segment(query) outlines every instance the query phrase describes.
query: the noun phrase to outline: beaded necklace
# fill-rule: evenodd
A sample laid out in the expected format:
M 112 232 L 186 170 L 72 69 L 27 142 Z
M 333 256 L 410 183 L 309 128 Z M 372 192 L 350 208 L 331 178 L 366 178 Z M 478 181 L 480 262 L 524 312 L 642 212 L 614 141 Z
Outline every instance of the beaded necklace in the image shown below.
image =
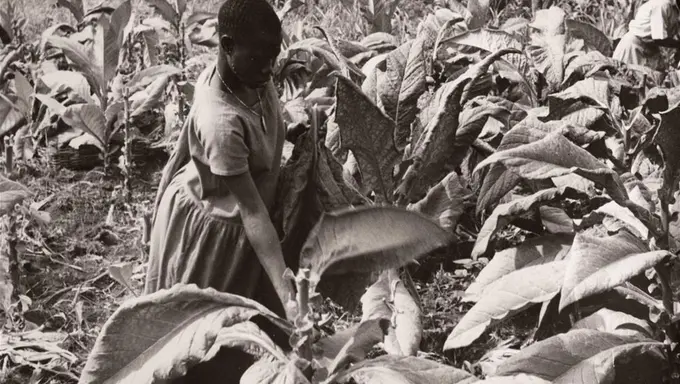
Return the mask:
M 261 97 L 260 98 L 260 94 L 256 89 L 256 93 L 258 98 L 258 102 L 262 113 L 257 113 L 254 109 L 250 107 L 237 96 L 227 84 L 223 79 L 217 67 L 215 70 L 220 80 L 225 87 L 229 93 L 235 97 L 239 103 L 252 113 L 260 118 L 260 122 L 264 131 L 267 132 L 266 125 L 264 115 L 264 109 Z

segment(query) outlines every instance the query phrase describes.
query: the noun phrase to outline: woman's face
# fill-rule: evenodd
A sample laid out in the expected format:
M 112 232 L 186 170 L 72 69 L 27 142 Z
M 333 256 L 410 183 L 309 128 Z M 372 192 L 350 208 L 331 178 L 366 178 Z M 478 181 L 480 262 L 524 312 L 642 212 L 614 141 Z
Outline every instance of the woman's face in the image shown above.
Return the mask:
M 242 83 L 251 88 L 259 88 L 263 86 L 270 80 L 276 59 L 280 52 L 281 39 L 259 35 L 254 35 L 239 41 L 231 40 L 231 43 L 227 43 L 230 47 L 226 51 L 228 61 L 233 71 Z

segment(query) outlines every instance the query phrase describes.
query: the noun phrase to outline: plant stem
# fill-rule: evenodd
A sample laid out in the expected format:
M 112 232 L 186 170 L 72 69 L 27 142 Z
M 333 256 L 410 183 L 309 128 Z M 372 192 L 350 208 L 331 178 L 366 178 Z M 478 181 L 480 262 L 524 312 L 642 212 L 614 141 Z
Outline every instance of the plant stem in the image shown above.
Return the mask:
M 313 326 L 311 323 L 309 306 L 310 270 L 302 268 L 300 269 L 296 278 L 297 291 L 296 300 L 298 305 L 299 311 L 296 323 L 296 332 L 300 338 L 300 340 L 304 340 L 299 346 L 297 352 L 298 356 L 310 362 L 313 360 L 312 346 L 313 338 Z
M 4 138 L 5 172 L 8 175 L 12 173 L 13 169 L 13 148 L 11 139 L 9 136 L 5 136 Z
M 130 129 L 130 114 L 129 91 L 126 86 L 123 91 L 124 115 L 124 134 L 125 138 L 124 149 L 124 159 L 125 165 L 124 174 L 124 181 L 125 197 L 127 202 L 130 203 L 132 198 L 132 187 L 131 183 L 132 163 L 131 143 L 132 141 Z

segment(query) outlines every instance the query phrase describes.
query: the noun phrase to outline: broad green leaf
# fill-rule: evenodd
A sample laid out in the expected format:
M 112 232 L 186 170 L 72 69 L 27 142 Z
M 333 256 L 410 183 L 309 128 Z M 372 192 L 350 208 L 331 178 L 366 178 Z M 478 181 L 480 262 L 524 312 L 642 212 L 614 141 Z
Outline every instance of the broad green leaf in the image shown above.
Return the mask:
M 207 20 L 212 19 L 216 19 L 217 15 L 216 13 L 200 11 L 194 11 L 187 19 L 186 24 L 185 24 L 188 29 L 192 27 L 194 24 L 199 23 L 205 22 Z
M 359 88 L 348 79 L 342 76 L 338 76 L 336 94 L 337 100 L 335 121 L 340 128 L 342 147 L 351 150 L 359 163 L 363 185 L 374 191 L 378 201 L 392 202 L 392 193 L 394 188 L 393 171 L 395 167 L 401 159 L 400 149 L 396 145 L 394 134 L 394 122 L 377 108 Z
M 101 98 L 104 80 L 102 76 L 101 68 L 93 54 L 97 50 L 87 50 L 86 47 L 71 39 L 55 36 L 50 36 L 47 40 L 49 45 L 53 46 L 62 50 L 64 54 L 87 79 L 95 93 Z
M 146 88 L 160 77 L 169 77 L 180 74 L 183 70 L 171 65 L 160 65 L 147 68 L 135 74 L 126 85 L 129 89 L 134 90 L 138 88 Z
M 503 49 L 487 57 L 478 63 L 469 67 L 466 72 L 450 82 L 444 84 L 431 102 L 433 106 L 430 110 L 435 110 L 423 131 L 416 139 L 412 138 L 412 149 L 407 157 L 413 162 L 406 171 L 396 192 L 398 199 L 397 203 L 401 204 L 419 199 L 426 193 L 430 186 L 441 180 L 444 176 L 454 170 L 464 158 L 468 146 L 477 138 L 489 116 L 499 112 L 502 108 L 477 109 L 464 113 L 464 106 L 469 95 L 470 88 L 483 74 L 487 73 L 489 66 L 500 57 L 507 54 L 519 52 L 511 49 Z M 463 127 L 462 122 L 467 122 Z
M 573 19 L 566 19 L 566 26 L 567 32 L 572 38 L 583 39 L 587 46 L 594 48 L 605 56 L 610 57 L 613 53 L 613 48 L 612 43 L 608 37 L 601 31 L 591 24 Z
M 87 79 L 81 73 L 72 71 L 55 71 L 43 75 L 39 81 L 53 91 L 61 88 L 70 89 L 85 101 L 90 102 L 91 100 L 91 89 Z
M 595 313 L 578 321 L 573 325 L 572 329 L 588 329 L 617 334 L 624 336 L 641 336 L 649 338 L 653 337 L 653 331 L 648 322 L 626 313 L 611 310 L 607 308 L 602 308 Z
M 588 152 L 572 143 L 560 133 L 555 132 L 535 142 L 507 150 L 497 152 L 480 163 L 475 172 L 484 167 L 496 163 L 500 163 L 510 170 L 529 180 L 541 180 L 573 173 L 584 177 L 606 188 L 608 193 L 616 201 L 627 201 L 627 194 L 621 181 L 616 173 Z
M 131 114 L 131 117 L 135 117 L 143 114 L 161 105 L 167 87 L 170 79 L 167 75 L 163 77 L 159 77 L 152 83 L 148 86 L 146 90 L 142 92 L 144 98 L 140 105 L 134 108 Z
M 457 173 L 453 172 L 448 175 L 439 183 L 430 189 L 427 194 L 423 199 L 416 203 L 409 205 L 408 209 L 418 212 L 438 222 L 441 227 L 448 230 L 454 230 L 461 216 L 464 212 L 464 205 L 465 199 L 469 192 L 461 183 L 460 178 Z
M 654 340 L 631 343 L 610 348 L 599 353 L 571 368 L 552 382 L 556 384 L 570 384 L 576 382 L 582 383 L 605 384 L 619 383 L 624 384 L 635 384 L 643 382 L 656 383 L 662 383 L 665 376 L 663 372 L 668 365 L 663 353 L 663 343 Z
M 676 150 L 680 144 L 680 134 L 677 123 L 680 119 L 680 102 L 668 108 L 666 111 L 660 112 L 661 118 L 661 122 L 656 134 L 653 139 L 654 143 L 660 147 L 664 157 L 665 168 L 664 173 L 666 179 L 673 178 L 664 182 L 670 186 L 678 175 L 678 170 L 680 167 L 680 153 Z
M 31 99 L 34 93 L 34 89 L 33 87 L 25 76 L 19 72 L 14 71 L 14 85 L 20 106 L 21 111 L 25 114 L 29 114 L 31 103 Z
M 66 107 L 55 99 L 48 95 L 42 94 L 35 94 L 35 98 L 45 105 L 50 110 L 52 114 L 61 115 L 66 111 Z
M 386 58 L 386 70 L 384 75 L 379 78 L 377 85 L 377 92 L 381 99 L 386 113 L 396 123 L 395 140 L 397 147 L 402 148 L 407 144 L 410 134 L 410 126 L 416 117 L 418 109 L 417 104 L 419 98 L 426 89 L 425 53 L 423 49 L 423 44 L 418 40 L 412 40 L 405 43 L 397 49 L 389 53 Z
M 576 237 L 568 257 L 569 263 L 566 270 L 559 306 L 560 311 L 570 304 L 589 296 L 607 291 L 623 283 L 632 277 L 654 266 L 671 254 L 667 251 L 650 251 L 648 246 L 644 242 L 627 230 L 623 230 L 615 235 L 602 238 L 580 232 Z
M 164 0 L 147 0 L 147 3 L 161 16 L 172 25 L 174 26 L 177 31 L 179 31 L 180 21 L 180 17 L 175 9 L 168 1 Z
M 99 27 L 102 27 L 104 34 L 104 39 L 102 47 L 95 45 L 94 50 L 104 49 L 101 65 L 104 84 L 107 84 L 116 74 L 119 61 L 120 53 L 123 48 L 124 36 L 126 28 L 130 20 L 132 10 L 132 6 L 130 0 L 126 0 L 117 7 L 115 11 L 111 14 L 109 23 L 102 23 L 100 18 Z
M 539 210 L 541 221 L 547 232 L 553 234 L 574 234 L 574 222 L 565 211 L 559 208 L 548 206 L 540 206 Z
M 211 48 L 219 46 L 219 39 L 217 31 L 217 17 L 208 19 L 200 23 L 194 23 L 188 34 L 189 40 L 193 44 L 204 46 Z
M 330 371 L 331 365 L 342 351 L 350 361 L 357 362 L 363 360 L 374 345 L 383 341 L 390 325 L 390 320 L 381 318 L 363 322 L 349 327 L 334 334 L 323 338 L 314 343 L 312 347 L 315 359 L 327 369 Z
M 384 206 L 380 207 L 365 207 L 325 213 L 310 234 L 301 252 L 300 267 L 310 268 L 314 279 L 318 280 L 325 273 L 333 275 L 355 272 L 371 272 L 400 267 L 420 257 L 429 252 L 449 244 L 451 238 L 448 233 L 432 221 L 417 213 L 394 207 Z
M 502 151 L 518 147 L 525 144 L 536 142 L 552 133 L 559 132 L 580 146 L 586 146 L 600 139 L 605 135 L 601 132 L 596 132 L 586 128 L 559 121 L 543 122 L 534 115 L 529 115 L 517 124 L 505 134 L 497 150 Z M 504 196 L 523 180 L 519 173 L 507 169 L 501 164 L 492 164 L 488 174 L 484 179 L 477 203 L 477 212 L 480 213 L 499 201 Z
M 479 384 L 551 384 L 551 383 L 536 376 L 523 374 L 518 375 L 501 377 L 489 377 L 479 382 Z
M 0 10 L 0 39 L 4 45 L 9 45 L 14 38 L 14 35 L 12 25 L 13 21 L 10 15 L 6 12 Z
M 405 287 L 396 270 L 389 270 L 382 273 L 378 281 L 371 286 L 361 298 L 362 306 L 362 321 L 382 318 L 391 320 L 384 342 L 384 348 L 390 355 L 415 356 L 419 349 L 423 330 L 420 307 Z
M 20 183 L 11 180 L 0 174 L 0 217 L 13 211 L 16 204 L 20 204 L 26 198 L 33 196 L 32 192 Z
M 313 163 L 315 149 L 312 136 L 309 132 L 303 134 L 297 141 L 290 160 L 282 167 L 279 178 L 279 185 L 272 215 L 272 219 L 278 229 L 283 253 L 288 267 L 295 269 L 299 266 L 300 253 L 308 235 L 321 217 L 322 212 L 328 212 L 354 205 L 360 205 L 365 202 L 365 198 L 343 180 L 343 168 L 324 144 L 316 144 L 318 158 L 316 164 Z M 317 288 L 319 292 L 348 310 L 354 309 L 367 286 L 375 280 L 372 273 L 353 273 L 325 278 Z
M 350 338 L 341 346 L 340 350 L 333 354 L 329 353 L 335 351 L 326 351 L 322 349 L 326 346 L 321 342 L 315 344 L 315 347 L 320 347 L 323 355 L 333 359 L 327 367 L 329 374 L 333 374 L 343 369 L 345 369 L 351 364 L 364 360 L 374 345 L 382 342 L 388 331 L 389 323 L 389 319 L 381 318 L 362 321 L 354 331 Z
M 400 357 L 388 355 L 364 361 L 356 364 L 336 377 L 336 382 L 346 383 L 352 378 L 356 384 L 418 384 L 422 383 L 437 384 L 455 384 L 472 383 L 473 375 L 465 371 L 432 361 L 415 357 Z
M 530 266 L 543 264 L 562 259 L 570 249 L 573 238 L 566 236 L 550 235 L 528 240 L 516 247 L 508 248 L 495 254 L 488 264 L 484 268 L 466 290 L 465 301 L 477 301 L 488 292 L 494 292 L 494 286 L 499 279 L 514 271 Z
M 497 206 L 490 217 L 484 223 L 478 234 L 476 242 L 471 254 L 473 259 L 483 256 L 487 251 L 492 238 L 498 230 L 501 230 L 516 218 L 534 210 L 539 206 L 559 199 L 566 198 L 576 199 L 588 196 L 581 192 L 569 187 L 564 188 L 552 188 L 539 191 L 529 196 L 519 198 L 513 201 Z
M 270 357 L 266 357 L 258 360 L 245 371 L 240 380 L 241 383 L 275 384 L 281 383 L 282 378 L 286 373 L 287 364 L 279 360 Z
M 63 121 L 72 127 L 80 130 L 91 135 L 96 138 L 101 150 L 106 150 L 109 142 L 109 138 L 110 133 L 107 127 L 104 115 L 99 106 L 92 104 L 77 104 L 66 107 L 61 115 Z
M 16 95 L 9 95 L 7 96 L 0 94 L 0 137 L 3 136 L 9 132 L 14 131 L 17 127 L 25 118 L 25 113 L 19 109 L 17 103 L 20 101 Z
M 176 5 L 175 9 L 177 10 L 179 18 L 181 19 L 181 18 L 184 14 L 186 12 L 187 6 L 187 1 L 185 0 L 175 0 L 175 5 Z
M 74 17 L 79 24 L 83 20 L 85 13 L 83 4 L 82 0 L 57 0 L 57 4 L 60 6 L 68 9 Z
M 588 78 L 577 82 L 566 89 L 558 93 L 554 93 L 548 96 L 548 103 L 551 113 L 554 110 L 566 109 L 566 105 L 570 104 L 577 100 L 588 100 L 594 102 L 598 107 L 605 108 L 609 108 L 610 104 L 610 98 L 609 85 L 607 81 L 593 78 Z
M 224 347 L 238 349 L 250 354 L 250 355 L 261 358 L 267 356 L 271 356 L 280 361 L 287 361 L 285 353 L 282 349 L 273 342 L 269 336 L 254 323 L 250 321 L 244 321 L 227 327 L 221 328 L 218 332 L 213 344 L 203 358 L 204 361 L 210 360 L 216 356 L 220 349 Z
M 478 303 L 469 310 L 458 323 L 446 340 L 444 350 L 460 348 L 468 346 L 481 336 L 488 327 L 518 313 L 535 304 L 550 300 L 558 294 L 562 286 L 567 261 L 561 260 L 544 264 L 527 267 L 515 271 L 501 278 L 494 286 L 494 291 L 482 296 Z
M 524 47 L 523 43 L 519 41 L 516 37 L 509 33 L 498 30 L 484 28 L 480 28 L 463 33 L 448 39 L 442 42 L 442 46 L 447 46 L 451 44 L 467 45 L 473 47 L 489 52 L 493 53 L 505 48 L 513 48 L 522 51 Z M 514 66 L 515 66 L 521 75 L 527 75 L 530 71 L 530 65 L 525 55 L 521 53 L 509 55 L 506 59 Z
M 565 20 L 566 22 L 566 13 L 562 8 L 553 5 L 546 9 L 540 9 L 535 11 L 534 20 L 529 26 L 542 36 L 551 36 L 563 34 L 566 29 Z
M 650 234 L 648 229 L 638 216 L 637 216 L 629 209 L 613 201 L 600 207 L 593 212 L 610 216 L 626 224 L 631 230 L 635 231 L 638 235 L 644 239 L 648 239 Z
M 525 348 L 510 358 L 499 367 L 496 374 L 500 376 L 507 376 L 522 373 L 534 375 L 550 381 L 555 380 L 584 361 L 600 353 L 615 347 L 634 343 L 640 339 L 588 329 L 578 329 L 554 336 L 531 345 Z M 580 380 L 571 381 L 571 383 L 584 382 Z
M 187 369 L 197 364 L 207 355 L 218 340 L 221 330 L 249 320 L 259 314 L 271 321 L 287 333 L 291 332 L 291 327 L 262 305 L 252 300 L 235 295 L 219 292 L 211 288 L 201 290 L 195 285 L 178 284 L 170 289 L 160 291 L 124 302 L 105 323 L 88 358 L 80 378 L 80 383 L 103 382 L 153 382 L 157 380 L 168 380 L 179 377 Z
M 535 38 L 534 44 L 528 47 L 526 52 L 536 68 L 543 76 L 548 84 L 548 92 L 552 92 L 557 91 L 564 80 L 565 69 L 571 56 L 575 56 L 581 53 L 580 47 L 574 41 L 570 42 L 567 35 L 561 34 L 555 35 L 546 35 Z
M 592 51 L 585 54 L 576 56 L 573 60 L 570 60 L 564 72 L 564 82 L 568 81 L 575 75 L 582 77 L 586 77 L 586 75 L 592 71 L 595 71 L 599 68 L 611 68 L 615 65 L 610 56 L 604 56 L 600 51 Z

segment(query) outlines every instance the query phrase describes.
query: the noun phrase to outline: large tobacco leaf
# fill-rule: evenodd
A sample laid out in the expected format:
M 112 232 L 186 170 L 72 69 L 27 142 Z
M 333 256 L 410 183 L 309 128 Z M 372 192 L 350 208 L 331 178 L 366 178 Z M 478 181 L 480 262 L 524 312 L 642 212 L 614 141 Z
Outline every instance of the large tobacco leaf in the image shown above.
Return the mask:
M 370 287 L 362 297 L 362 321 L 382 318 L 391 320 L 384 342 L 384 349 L 391 355 L 415 356 L 419 350 L 423 330 L 420 307 L 416 301 L 406 288 L 400 278 L 397 270 L 387 270 L 381 274 L 380 278 Z
M 550 300 L 558 294 L 562 286 L 566 264 L 565 260 L 561 260 L 516 270 L 501 278 L 494 286 L 494 291 L 482 296 L 478 303 L 469 310 L 456 326 L 448 337 L 444 346 L 445 350 L 460 348 L 468 346 L 481 336 L 488 327 L 518 313 L 535 304 Z
M 402 154 L 396 143 L 394 122 L 377 107 L 353 82 L 342 76 L 338 76 L 336 93 L 337 101 L 335 122 L 339 125 L 342 147 L 351 150 L 359 163 L 363 184 L 375 192 L 377 201 L 391 202 L 394 188 L 393 172 L 395 167 L 401 159 Z
M 320 143 L 314 143 L 313 136 L 309 131 L 298 138 L 291 158 L 281 169 L 276 200 L 272 214 L 272 218 L 278 230 L 287 266 L 297 272 L 300 252 L 308 236 L 324 212 L 328 212 L 365 203 L 363 196 L 344 181 L 342 165 L 338 162 L 327 147 Z M 362 294 L 374 278 L 371 273 L 357 273 L 355 274 L 328 278 L 318 287 L 324 296 L 332 299 L 345 308 L 352 308 L 357 305 Z
M 284 354 L 258 327 L 239 326 L 236 333 L 231 327 L 248 321 L 256 316 L 263 316 L 289 335 L 292 330 L 290 326 L 265 307 L 255 301 L 231 294 L 219 292 L 213 289 L 200 289 L 195 285 L 178 284 L 172 288 L 127 301 L 117 309 L 104 325 L 87 360 L 79 383 L 104 382 L 137 382 L 158 383 L 185 375 L 187 369 L 214 355 L 221 345 L 243 348 L 247 351 L 263 350 L 276 355 Z
M 531 266 L 543 264 L 562 259 L 566 255 L 570 248 L 573 241 L 573 237 L 560 235 L 550 235 L 532 239 L 530 239 L 515 247 L 510 248 L 497 252 L 475 279 L 473 283 L 466 289 L 465 301 L 477 301 L 487 292 L 492 292 L 494 286 L 500 278 L 520 269 Z
M 457 173 L 453 172 L 448 175 L 439 183 L 430 189 L 425 197 L 416 203 L 412 204 L 406 208 L 423 214 L 438 222 L 441 227 L 448 230 L 454 230 L 459 220 L 465 209 L 464 205 L 466 197 L 470 195 L 470 191 L 463 187 L 460 178 Z
M 607 237 L 598 237 L 585 233 L 581 233 L 577 235 L 567 258 L 568 264 L 565 274 L 564 284 L 562 288 L 559 309 L 562 310 L 569 305 L 582 299 L 611 289 L 654 266 L 672 255 L 667 251 L 650 251 L 647 245 L 641 240 L 630 232 L 624 229 L 615 235 Z
M 515 218 L 525 214 L 534 210 L 539 206 L 563 198 L 569 198 L 576 199 L 588 196 L 568 186 L 564 188 L 552 188 L 543 190 L 526 197 L 522 197 L 508 203 L 502 204 L 496 207 L 492 214 L 484 223 L 478 234 L 476 242 L 471 254 L 472 259 L 476 259 L 486 253 L 492 238 L 497 231 L 503 228 L 511 222 Z
M 578 329 L 540 341 L 522 350 L 503 363 L 495 374 L 500 375 L 511 375 L 521 373 L 532 374 L 553 382 L 577 382 L 598 383 L 602 381 L 582 380 L 591 374 L 580 377 L 574 381 L 563 381 L 567 377 L 575 378 L 574 373 L 585 368 L 582 364 L 593 365 L 585 363 L 590 358 L 618 347 L 635 345 L 641 342 L 654 346 L 662 345 L 661 343 L 651 340 L 643 342 L 638 338 L 593 330 L 587 329 Z M 593 367 L 597 370 L 605 368 L 612 369 L 605 366 Z
M 394 384 L 414 384 L 418 383 L 441 384 L 470 384 L 477 380 L 473 375 L 463 370 L 421 358 L 407 356 L 403 357 L 387 355 L 368 360 L 356 364 L 336 377 L 336 382 L 343 383 L 353 382 L 359 384 L 387 383 Z

